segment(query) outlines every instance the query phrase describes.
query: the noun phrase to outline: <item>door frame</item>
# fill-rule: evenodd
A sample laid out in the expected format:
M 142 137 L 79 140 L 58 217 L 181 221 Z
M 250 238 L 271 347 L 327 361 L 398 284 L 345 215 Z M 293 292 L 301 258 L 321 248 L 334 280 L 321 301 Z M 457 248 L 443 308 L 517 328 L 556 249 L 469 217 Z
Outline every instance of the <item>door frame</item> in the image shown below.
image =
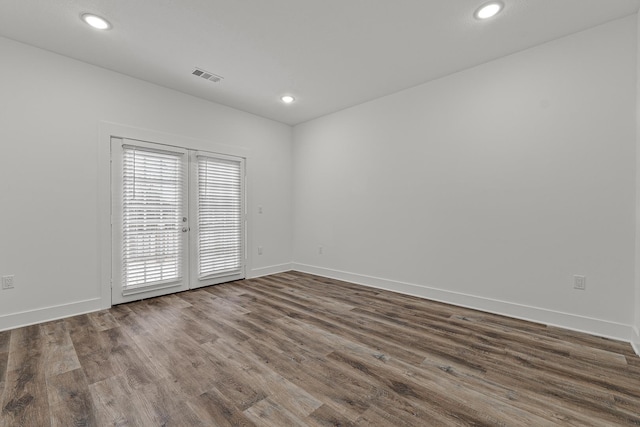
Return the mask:
M 222 144 L 211 141 L 191 138 L 185 136 L 138 128 L 105 121 L 99 123 L 98 154 L 98 198 L 97 202 L 98 220 L 98 278 L 100 297 L 100 305 L 102 309 L 109 309 L 112 305 L 111 297 L 112 263 L 113 259 L 112 232 L 111 143 L 111 138 L 121 138 L 155 143 L 193 150 L 244 158 L 245 164 L 245 212 L 247 213 L 245 235 L 245 277 L 249 279 L 252 268 L 252 252 L 247 249 L 253 247 L 253 239 L 251 215 L 252 209 L 252 185 L 251 150 L 245 147 Z

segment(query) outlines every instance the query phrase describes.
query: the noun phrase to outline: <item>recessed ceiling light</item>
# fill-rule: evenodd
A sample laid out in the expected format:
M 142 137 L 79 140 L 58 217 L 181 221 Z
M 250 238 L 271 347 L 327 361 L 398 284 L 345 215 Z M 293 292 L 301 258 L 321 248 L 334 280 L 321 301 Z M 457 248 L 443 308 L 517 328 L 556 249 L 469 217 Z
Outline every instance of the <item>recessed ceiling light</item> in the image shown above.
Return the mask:
M 294 97 L 289 95 L 286 95 L 281 97 L 282 102 L 289 104 L 295 101 L 295 99 Z
M 92 27 L 96 29 L 103 30 L 110 29 L 111 25 L 108 21 L 101 17 L 90 13 L 86 13 L 81 16 L 83 21 Z
M 496 15 L 503 9 L 504 5 L 503 3 L 498 1 L 487 3 L 477 9 L 474 15 L 477 19 L 481 19 L 482 20 L 490 18 Z

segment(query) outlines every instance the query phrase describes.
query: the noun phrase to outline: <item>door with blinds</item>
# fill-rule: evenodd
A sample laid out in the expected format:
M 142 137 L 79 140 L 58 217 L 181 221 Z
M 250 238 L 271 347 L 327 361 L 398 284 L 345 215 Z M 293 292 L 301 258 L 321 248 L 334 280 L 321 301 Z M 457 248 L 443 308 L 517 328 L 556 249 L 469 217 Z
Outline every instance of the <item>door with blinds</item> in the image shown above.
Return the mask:
M 112 162 L 112 303 L 116 304 L 244 278 L 245 205 L 244 200 L 244 159 L 121 138 L 111 138 Z
M 245 225 L 244 202 L 244 161 L 240 158 L 200 152 L 191 152 L 191 180 L 192 186 L 191 211 L 194 218 L 191 229 L 191 272 L 190 289 L 244 278 L 244 233 Z

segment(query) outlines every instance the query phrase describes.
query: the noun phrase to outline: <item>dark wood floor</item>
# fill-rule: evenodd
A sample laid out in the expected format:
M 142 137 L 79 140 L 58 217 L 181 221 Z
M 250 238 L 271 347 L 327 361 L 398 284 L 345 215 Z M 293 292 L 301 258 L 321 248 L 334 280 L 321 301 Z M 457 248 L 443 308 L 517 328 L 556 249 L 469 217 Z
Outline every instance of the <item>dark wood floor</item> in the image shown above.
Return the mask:
M 640 425 L 640 361 L 628 344 L 432 302 L 304 274 L 291 272 L 186 292 L 120 306 L 108 310 L 0 333 L 0 426 L 222 426 L 226 425 L 289 426 L 372 426 L 506 425 L 510 426 L 585 425 Z

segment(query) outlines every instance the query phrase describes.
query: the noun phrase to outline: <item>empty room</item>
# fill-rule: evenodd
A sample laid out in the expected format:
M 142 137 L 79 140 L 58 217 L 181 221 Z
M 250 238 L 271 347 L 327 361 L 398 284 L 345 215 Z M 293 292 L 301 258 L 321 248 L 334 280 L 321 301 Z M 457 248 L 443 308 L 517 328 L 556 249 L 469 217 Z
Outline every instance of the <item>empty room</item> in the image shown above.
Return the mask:
M 639 0 L 211 0 L 157 1 L 3 0 L 0 7 L 0 427 L 17 426 L 607 426 L 640 424 L 640 303 Z

